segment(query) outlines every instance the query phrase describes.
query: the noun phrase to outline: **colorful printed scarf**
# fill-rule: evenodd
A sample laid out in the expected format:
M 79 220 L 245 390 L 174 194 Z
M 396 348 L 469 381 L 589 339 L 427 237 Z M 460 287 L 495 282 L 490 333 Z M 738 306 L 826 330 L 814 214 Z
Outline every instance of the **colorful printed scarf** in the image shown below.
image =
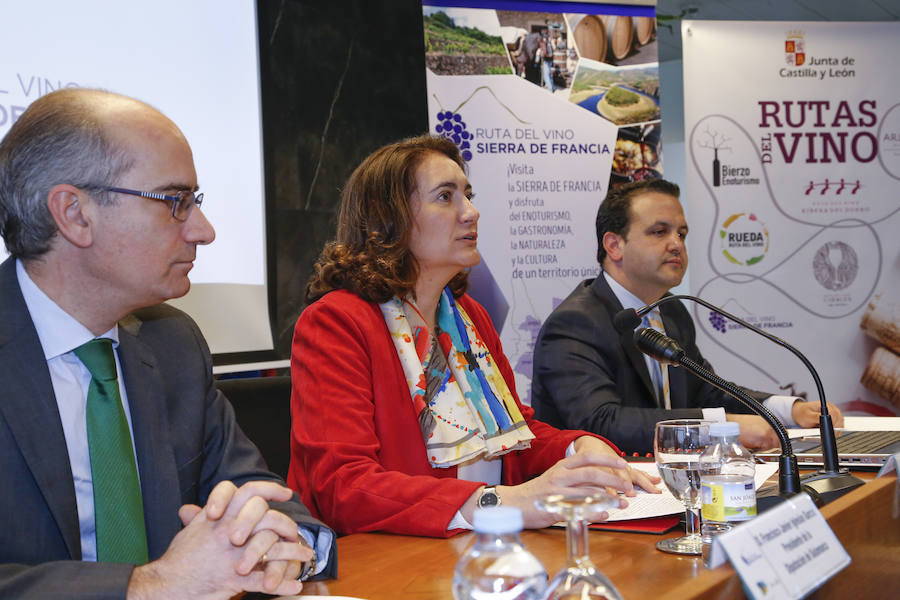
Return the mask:
M 449 288 L 444 288 L 439 302 L 437 325 L 433 345 L 427 346 L 428 332 L 423 330 L 419 335 L 423 343 L 416 344 L 404 308 L 404 302 L 397 297 L 379 304 L 402 365 L 425 442 L 428 460 L 433 467 L 449 467 L 478 457 L 491 458 L 516 450 L 528 448 L 533 437 L 505 381 L 499 372 L 486 346 L 480 339 L 470 318 L 452 296 Z

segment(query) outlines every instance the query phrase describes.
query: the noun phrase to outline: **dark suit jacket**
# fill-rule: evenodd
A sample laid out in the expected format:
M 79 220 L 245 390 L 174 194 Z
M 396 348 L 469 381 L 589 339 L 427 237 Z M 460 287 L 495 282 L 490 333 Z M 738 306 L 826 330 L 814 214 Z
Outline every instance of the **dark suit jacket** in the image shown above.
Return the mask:
M 596 279 L 583 281 L 551 314 L 540 329 L 535 348 L 531 399 L 537 418 L 560 428 L 582 429 L 602 435 L 627 452 L 651 453 L 654 426 L 659 420 L 702 417 L 701 408 L 723 406 L 728 413 L 750 413 L 743 404 L 680 368 L 668 367 L 672 410 L 666 410 L 658 403 L 643 355 L 635 346 L 630 331 L 622 337 L 613 327 L 613 316 L 623 308 L 601 273 Z M 666 334 L 679 342 L 688 356 L 711 371 L 711 366 L 702 356 L 695 343 L 695 329 L 689 313 L 681 303 L 672 301 L 661 305 L 660 309 Z M 757 399 L 766 399 L 768 394 L 745 390 Z
M 64 436 L 46 360 L 18 284 L 13 258 L 0 265 L 0 598 L 123 598 L 133 565 L 82 562 L 74 485 Z M 118 351 L 130 408 L 144 504 L 150 560 L 162 555 L 181 526 L 177 511 L 183 503 L 204 505 L 211 488 L 224 479 L 239 485 L 252 480 L 282 481 L 267 470 L 258 452 L 236 425 L 231 405 L 213 385 L 210 353 L 196 324 L 183 313 L 165 304 L 139 311 L 120 322 Z M 294 500 L 274 507 L 316 530 L 324 525 L 312 518 L 295 494 Z M 336 550 L 333 546 L 327 574 L 336 575 Z

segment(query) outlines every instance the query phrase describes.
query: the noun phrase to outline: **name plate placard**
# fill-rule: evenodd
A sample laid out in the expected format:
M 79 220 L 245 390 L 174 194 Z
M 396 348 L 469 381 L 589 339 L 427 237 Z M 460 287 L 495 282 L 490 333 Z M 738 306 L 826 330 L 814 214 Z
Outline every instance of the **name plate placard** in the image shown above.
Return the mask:
M 756 600 L 790 599 L 803 597 L 821 585 L 851 562 L 850 557 L 808 495 L 800 494 L 785 501 L 753 519 L 714 539 L 713 560 L 724 551 L 740 577 L 747 594 Z

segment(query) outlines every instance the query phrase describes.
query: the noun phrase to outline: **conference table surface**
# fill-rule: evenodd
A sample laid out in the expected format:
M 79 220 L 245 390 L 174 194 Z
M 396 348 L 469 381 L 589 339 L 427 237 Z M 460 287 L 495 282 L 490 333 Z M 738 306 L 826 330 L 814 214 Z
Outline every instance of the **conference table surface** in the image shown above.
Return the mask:
M 448 539 L 438 539 L 373 533 L 348 535 L 338 540 L 339 578 L 306 584 L 302 594 L 344 596 L 373 600 L 452 599 L 451 582 L 456 562 L 474 540 L 474 533 L 461 534 Z M 874 480 L 872 473 L 860 473 L 866 484 L 823 507 L 821 512 L 854 561 L 816 592 L 813 597 L 836 597 L 873 598 L 892 597 L 900 587 L 900 521 L 893 514 L 897 484 L 896 474 Z M 590 531 L 590 556 L 595 565 L 609 577 L 626 599 L 743 598 L 744 594 L 736 574 L 730 564 L 708 571 L 700 558 L 667 554 L 654 549 L 658 539 L 683 535 L 683 527 L 663 535 Z M 522 541 L 541 561 L 551 575 L 565 566 L 565 530 L 557 528 L 523 531 Z

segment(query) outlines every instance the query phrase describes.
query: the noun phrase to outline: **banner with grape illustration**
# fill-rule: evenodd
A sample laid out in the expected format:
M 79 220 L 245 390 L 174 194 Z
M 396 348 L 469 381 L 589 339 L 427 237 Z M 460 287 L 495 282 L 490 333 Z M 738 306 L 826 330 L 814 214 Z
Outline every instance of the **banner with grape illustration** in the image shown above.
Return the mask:
M 686 206 L 689 225 L 691 291 L 800 348 L 810 359 L 822 379 L 827 398 L 851 414 L 900 415 L 900 234 L 898 187 L 900 176 L 900 89 L 890 57 L 900 53 L 900 26 L 896 23 L 756 22 L 686 21 L 682 24 L 687 168 Z M 693 307 L 701 349 L 724 377 L 759 389 L 803 392 L 817 400 L 814 383 L 801 362 L 762 338 L 701 307 Z
M 483 261 L 471 271 L 469 292 L 489 310 L 516 375 L 516 387 L 523 402 L 529 402 L 533 348 L 541 323 L 581 280 L 597 276 L 595 214 L 610 185 L 661 175 L 659 84 L 653 8 L 589 3 L 430 1 L 423 6 L 430 132 L 451 138 L 464 153 L 480 216 L 478 244 Z

